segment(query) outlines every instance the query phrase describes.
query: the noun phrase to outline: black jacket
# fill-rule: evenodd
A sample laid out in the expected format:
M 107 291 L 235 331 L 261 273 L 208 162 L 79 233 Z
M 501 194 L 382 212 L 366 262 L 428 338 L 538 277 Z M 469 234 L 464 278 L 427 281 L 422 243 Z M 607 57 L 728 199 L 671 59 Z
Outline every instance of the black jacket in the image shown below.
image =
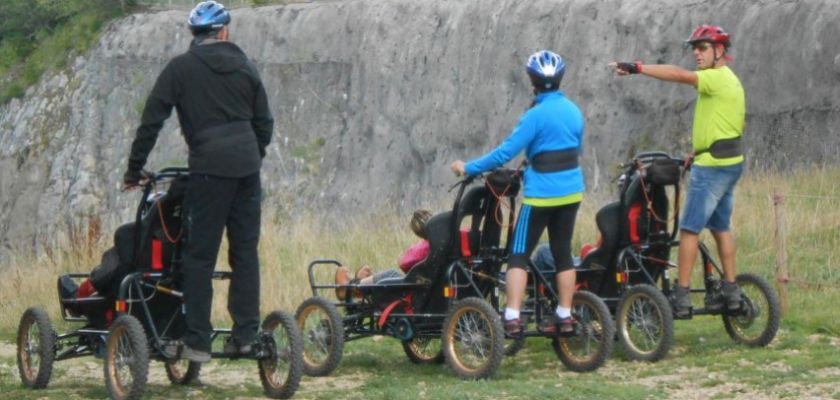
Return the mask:
M 189 167 L 191 172 L 223 177 L 243 177 L 258 172 L 273 130 L 273 119 L 269 109 L 265 90 L 256 68 L 247 58 L 243 51 L 233 43 L 223 41 L 210 44 L 197 45 L 193 44 L 187 52 L 172 59 L 160 74 L 146 103 L 141 122 L 131 148 L 128 171 L 140 171 L 146 163 L 148 155 L 154 146 L 159 132 L 174 106 L 177 111 L 182 133 L 189 148 Z

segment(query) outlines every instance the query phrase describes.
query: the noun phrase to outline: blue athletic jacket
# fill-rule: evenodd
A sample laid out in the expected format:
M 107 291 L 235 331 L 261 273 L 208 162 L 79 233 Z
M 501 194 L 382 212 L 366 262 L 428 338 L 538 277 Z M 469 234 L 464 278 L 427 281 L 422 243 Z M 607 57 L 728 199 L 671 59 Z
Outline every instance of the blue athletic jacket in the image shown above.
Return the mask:
M 476 175 L 499 167 L 515 157 L 524 149 L 529 162 L 537 153 L 575 148 L 581 151 L 584 129 L 584 121 L 580 109 L 560 91 L 538 94 L 535 99 L 536 104 L 524 113 L 514 130 L 497 148 L 480 158 L 468 162 L 465 166 L 465 172 L 469 175 Z M 524 197 L 529 198 L 555 198 L 584 192 L 583 174 L 580 167 L 557 172 L 541 173 L 534 170 L 529 166 L 524 173 Z

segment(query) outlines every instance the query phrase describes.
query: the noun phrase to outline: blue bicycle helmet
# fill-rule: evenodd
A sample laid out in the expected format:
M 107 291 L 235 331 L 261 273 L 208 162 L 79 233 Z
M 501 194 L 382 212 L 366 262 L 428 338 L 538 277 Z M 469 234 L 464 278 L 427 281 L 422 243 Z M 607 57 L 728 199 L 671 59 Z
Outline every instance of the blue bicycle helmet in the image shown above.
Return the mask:
M 190 13 L 188 20 L 188 25 L 193 33 L 207 32 L 221 29 L 231 21 L 231 17 L 229 13 L 222 4 L 212 0 L 199 3 Z
M 565 71 L 565 64 L 561 56 L 553 52 L 547 50 L 543 50 L 535 53 L 529 57 L 526 63 L 526 70 L 532 82 L 533 86 L 541 91 L 558 89 Z

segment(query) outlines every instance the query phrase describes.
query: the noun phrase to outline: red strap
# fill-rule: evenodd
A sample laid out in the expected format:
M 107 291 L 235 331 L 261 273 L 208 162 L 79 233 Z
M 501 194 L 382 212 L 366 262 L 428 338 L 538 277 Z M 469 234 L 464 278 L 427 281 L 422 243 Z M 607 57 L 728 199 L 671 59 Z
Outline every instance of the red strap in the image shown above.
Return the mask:
M 629 232 L 631 243 L 640 243 L 640 238 L 638 234 L 638 220 L 641 213 L 641 203 L 634 203 L 630 208 L 628 214 L 628 220 Z
M 152 246 L 151 269 L 158 271 L 163 269 L 163 255 L 162 242 L 158 239 L 154 238 L 156 239 L 152 239 Z
M 461 250 L 462 256 L 466 257 L 470 257 L 472 255 L 471 252 L 469 240 L 469 232 L 464 230 L 460 231 L 461 246 Z

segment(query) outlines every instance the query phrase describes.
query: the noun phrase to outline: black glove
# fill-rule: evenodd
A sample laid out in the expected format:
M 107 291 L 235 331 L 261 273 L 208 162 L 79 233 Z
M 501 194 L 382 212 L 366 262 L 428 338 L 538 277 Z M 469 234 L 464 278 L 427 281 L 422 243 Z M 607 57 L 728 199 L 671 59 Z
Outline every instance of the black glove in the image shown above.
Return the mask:
M 638 61 L 634 62 L 617 62 L 616 65 L 617 68 L 626 72 L 629 74 L 636 74 L 641 73 L 642 69 L 641 62 Z
M 123 179 L 123 183 L 125 187 L 131 187 L 138 186 L 142 180 L 146 178 L 146 177 L 142 171 L 129 170 L 124 174 Z

